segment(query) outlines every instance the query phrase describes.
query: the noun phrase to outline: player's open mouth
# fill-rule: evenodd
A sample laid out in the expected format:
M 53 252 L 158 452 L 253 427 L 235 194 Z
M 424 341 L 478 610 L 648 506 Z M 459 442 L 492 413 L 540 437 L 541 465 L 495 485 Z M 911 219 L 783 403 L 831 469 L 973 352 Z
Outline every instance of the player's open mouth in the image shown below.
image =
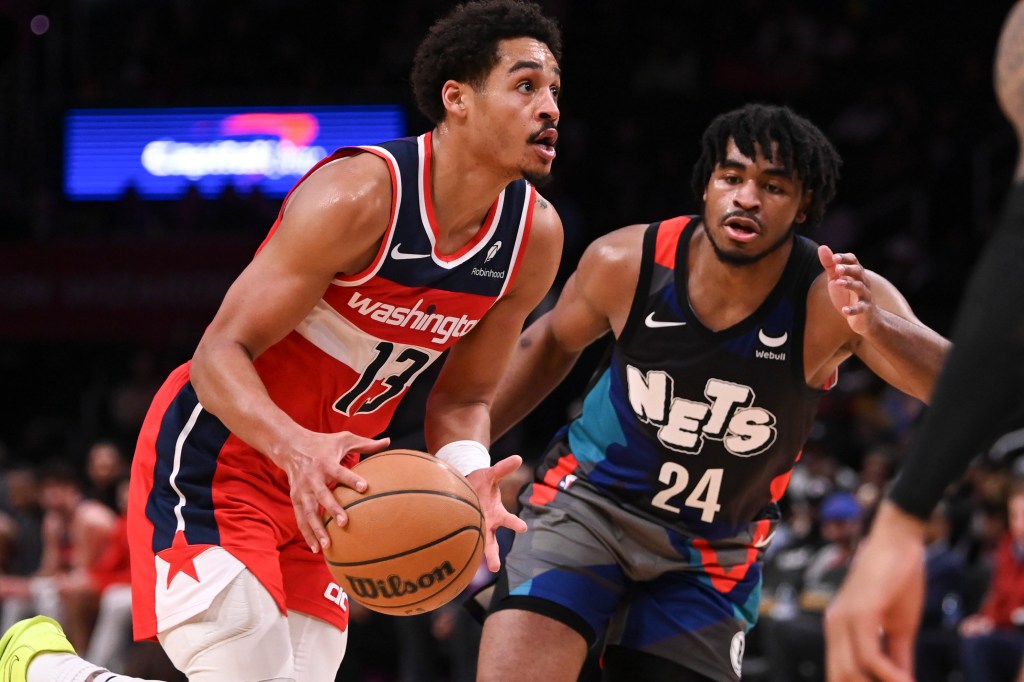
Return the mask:
M 549 161 L 554 159 L 556 155 L 555 146 L 556 148 L 558 135 L 557 130 L 553 128 L 547 128 L 531 138 L 532 143 L 542 157 Z
M 760 233 L 760 226 L 755 220 L 748 218 L 735 216 L 724 221 L 723 226 L 728 236 L 735 241 L 748 242 L 757 238 Z

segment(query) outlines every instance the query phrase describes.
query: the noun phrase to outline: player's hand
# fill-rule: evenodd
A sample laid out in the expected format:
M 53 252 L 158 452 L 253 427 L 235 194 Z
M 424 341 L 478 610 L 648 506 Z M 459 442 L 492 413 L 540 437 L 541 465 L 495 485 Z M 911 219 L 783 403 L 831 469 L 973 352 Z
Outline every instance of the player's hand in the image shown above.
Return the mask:
M 347 514 L 331 492 L 331 487 L 336 483 L 363 492 L 366 488 L 366 482 L 347 467 L 355 464 L 359 454 L 371 454 L 389 447 L 390 439 L 370 439 L 348 432 L 326 434 L 307 432 L 308 438 L 287 455 L 274 460 L 288 475 L 290 494 L 299 530 L 314 554 L 330 545 L 330 539 L 323 522 L 324 514 L 330 514 L 339 526 L 347 524 Z
M 865 270 L 853 253 L 834 253 L 828 246 L 822 245 L 818 249 L 819 259 L 825 269 L 828 280 L 828 291 L 832 304 L 843 316 L 853 331 L 860 335 L 866 334 L 870 327 L 876 308 L 873 301 L 869 284 L 865 277 Z
M 924 599 L 924 544 L 919 521 L 899 510 L 892 502 L 882 503 L 872 529 L 860 547 L 838 594 L 826 613 L 825 624 L 826 646 L 826 669 L 828 682 L 913 682 L 914 645 Z
M 526 532 L 527 526 L 525 522 L 507 510 L 503 504 L 499 484 L 502 479 L 514 472 L 520 467 L 523 461 L 519 455 L 513 455 L 497 462 L 491 467 L 477 470 L 470 473 L 467 478 L 476 491 L 479 498 L 484 517 L 485 547 L 484 552 L 486 565 L 490 571 L 497 572 L 500 568 L 499 549 L 496 538 L 496 530 L 503 526 L 518 532 Z

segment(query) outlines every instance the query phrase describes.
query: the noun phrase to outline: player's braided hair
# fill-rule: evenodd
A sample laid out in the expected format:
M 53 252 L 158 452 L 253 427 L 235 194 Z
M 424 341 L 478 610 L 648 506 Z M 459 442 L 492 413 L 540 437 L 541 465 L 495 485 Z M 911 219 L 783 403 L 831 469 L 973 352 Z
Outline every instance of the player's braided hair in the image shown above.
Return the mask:
M 419 108 L 424 115 L 435 124 L 443 120 L 446 111 L 441 100 L 442 85 L 449 79 L 480 87 L 498 61 L 498 41 L 523 37 L 533 38 L 547 45 L 557 61 L 561 61 L 562 42 L 560 28 L 554 20 L 543 15 L 536 4 L 519 0 L 475 0 L 460 5 L 432 26 L 416 53 L 411 76 L 413 91 Z
M 755 142 L 764 153 L 771 153 L 773 143 L 777 145 L 775 162 L 796 173 L 804 190 L 813 192 L 804 226 L 805 230 L 821 222 L 826 207 L 835 195 L 841 160 L 837 152 L 821 130 L 808 120 L 787 107 L 759 104 L 749 104 L 716 117 L 704 132 L 701 142 L 702 152 L 694 167 L 691 182 L 695 196 L 701 197 L 716 166 L 725 161 L 728 142 L 731 137 L 741 153 L 752 159 L 756 158 Z

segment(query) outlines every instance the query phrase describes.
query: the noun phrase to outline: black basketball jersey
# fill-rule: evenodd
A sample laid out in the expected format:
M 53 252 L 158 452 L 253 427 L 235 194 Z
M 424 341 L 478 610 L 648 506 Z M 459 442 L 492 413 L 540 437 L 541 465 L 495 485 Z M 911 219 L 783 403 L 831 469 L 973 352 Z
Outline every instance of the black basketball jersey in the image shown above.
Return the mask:
M 813 242 L 798 236 L 780 281 L 757 309 L 743 321 L 716 333 L 702 325 L 687 301 L 687 253 L 696 218 L 682 217 L 649 225 L 644 236 L 639 283 L 625 327 L 616 342 L 607 367 L 586 393 L 583 412 L 567 429 L 568 450 L 554 448 L 539 475 L 550 484 L 564 489 L 580 477 L 601 491 L 690 534 L 711 539 L 735 537 L 771 503 L 782 497 L 791 471 L 807 437 L 823 391 L 809 388 L 804 379 L 803 347 L 807 295 L 812 282 L 822 271 Z

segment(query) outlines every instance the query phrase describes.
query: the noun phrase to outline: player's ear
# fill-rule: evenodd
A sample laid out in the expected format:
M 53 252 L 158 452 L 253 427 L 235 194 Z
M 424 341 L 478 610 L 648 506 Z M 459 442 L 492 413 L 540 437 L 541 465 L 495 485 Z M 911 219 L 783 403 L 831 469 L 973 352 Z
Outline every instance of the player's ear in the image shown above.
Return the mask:
M 469 89 L 465 84 L 452 80 L 447 80 L 442 87 L 442 99 L 448 115 L 458 117 L 464 117 L 466 112 L 465 107 Z
M 798 224 L 805 222 L 809 208 L 813 199 L 813 191 L 806 191 L 801 198 L 800 207 L 796 215 L 795 222 Z

